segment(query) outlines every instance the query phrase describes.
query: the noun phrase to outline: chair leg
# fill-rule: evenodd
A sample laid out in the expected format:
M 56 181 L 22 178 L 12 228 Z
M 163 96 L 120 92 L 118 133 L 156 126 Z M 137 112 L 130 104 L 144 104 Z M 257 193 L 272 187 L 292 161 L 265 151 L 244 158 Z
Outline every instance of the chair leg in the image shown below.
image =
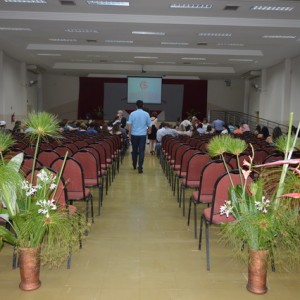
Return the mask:
M 207 221 L 205 222 L 206 228 L 206 257 L 207 267 L 207 271 L 210 271 L 210 254 L 209 239 L 209 225 Z
M 189 202 L 188 217 L 187 224 L 189 227 L 190 223 L 190 219 L 191 209 L 192 197 L 191 195 Z
M 184 217 L 185 215 L 185 186 L 183 186 L 182 193 L 182 201 L 181 199 L 182 203 L 182 207 L 183 211 L 182 212 Z
M 102 203 L 102 199 L 101 198 L 102 194 L 101 189 L 102 191 L 102 188 L 99 184 L 98 189 L 98 198 L 99 196 L 98 201 L 98 216 L 100 216 L 101 207 Z
M 94 223 L 94 214 L 93 201 L 93 197 L 92 194 L 90 198 L 91 206 L 91 211 L 92 223 Z
M 201 250 L 202 242 L 202 234 L 203 226 L 204 218 L 202 214 L 200 224 L 200 229 L 199 242 L 198 249 Z
M 197 204 L 198 203 L 194 202 L 194 236 L 196 240 L 197 238 Z

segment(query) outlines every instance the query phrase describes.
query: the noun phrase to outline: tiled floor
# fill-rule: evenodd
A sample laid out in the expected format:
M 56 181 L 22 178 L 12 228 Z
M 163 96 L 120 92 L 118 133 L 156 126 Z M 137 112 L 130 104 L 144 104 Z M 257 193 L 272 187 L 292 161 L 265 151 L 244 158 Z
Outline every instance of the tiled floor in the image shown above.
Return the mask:
M 102 215 L 96 218 L 89 235 L 83 245 L 83 249 L 73 255 L 71 270 L 63 268 L 51 270 L 42 267 L 41 276 L 42 285 L 37 291 L 25 292 L 18 289 L 19 277 L 18 270 L 11 270 L 12 249 L 7 245 L 0 254 L 0 299 L 11 300 L 49 300 L 126 300 L 177 300 L 220 299 L 224 300 L 247 299 L 300 300 L 300 279 L 299 272 L 289 273 L 269 272 L 268 279 L 269 292 L 261 297 L 250 293 L 246 289 L 247 267 L 234 261 L 230 255 L 230 250 L 224 248 L 218 244 L 218 228 L 211 228 L 211 271 L 207 273 L 205 263 L 205 250 L 197 251 L 197 242 L 193 237 L 193 227 L 186 227 L 186 217 L 183 217 L 160 166 L 158 159 L 147 154 L 143 175 L 132 169 L 129 151 L 117 176 L 104 200 Z

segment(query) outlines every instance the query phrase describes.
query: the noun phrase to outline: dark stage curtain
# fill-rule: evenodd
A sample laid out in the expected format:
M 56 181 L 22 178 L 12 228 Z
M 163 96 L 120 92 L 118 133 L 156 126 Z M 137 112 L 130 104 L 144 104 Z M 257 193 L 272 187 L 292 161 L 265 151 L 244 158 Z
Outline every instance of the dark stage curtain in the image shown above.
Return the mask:
M 78 119 L 87 119 L 87 114 L 94 119 L 101 119 L 104 117 L 99 114 L 103 111 L 104 97 L 104 83 L 127 83 L 127 78 L 99 78 L 81 77 L 80 80 L 79 99 L 78 104 Z M 207 80 L 172 80 L 164 79 L 162 82 L 166 84 L 172 84 L 183 85 L 184 87 L 182 110 L 181 118 L 184 119 L 191 115 L 196 115 L 200 120 L 204 117 L 206 117 L 207 111 Z

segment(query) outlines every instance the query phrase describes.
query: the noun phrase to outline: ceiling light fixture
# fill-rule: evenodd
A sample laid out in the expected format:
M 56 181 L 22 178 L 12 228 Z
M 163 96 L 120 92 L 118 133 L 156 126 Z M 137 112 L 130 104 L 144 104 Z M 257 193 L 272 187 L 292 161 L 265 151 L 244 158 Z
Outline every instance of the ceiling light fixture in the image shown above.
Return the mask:
M 170 62 L 159 61 L 155 63 L 159 64 L 176 64 L 176 62 L 171 62 Z
M 239 43 L 218 43 L 217 46 L 231 46 L 236 47 L 234 46 L 238 47 L 242 47 L 246 45 L 245 44 Z
M 32 29 L 28 28 L 11 27 L 10 27 L 0 27 L 0 30 L 16 31 L 32 31 Z
M 230 37 L 233 35 L 230 33 L 198 33 L 198 36 L 202 36 L 213 37 Z
M 204 61 L 207 59 L 205 58 L 191 57 L 183 57 L 180 59 L 185 60 L 199 60 Z
M 124 6 L 128 7 L 130 5 L 129 2 L 123 1 L 87 1 L 87 4 L 91 5 L 108 6 Z
M 77 39 L 73 39 L 61 38 L 50 38 L 47 40 L 55 42 L 77 42 Z
M 284 35 L 265 35 L 261 37 L 266 38 L 281 39 L 292 39 L 296 38 L 296 36 Z
M 158 59 L 158 57 L 144 56 L 134 56 L 135 59 Z
M 143 31 L 132 31 L 132 34 L 147 35 L 155 35 L 164 36 L 165 34 L 165 32 L 159 32 Z
M 65 29 L 65 32 L 76 33 L 99 33 L 99 31 L 95 29 Z
M 190 44 L 186 42 L 185 42 L 161 42 L 161 45 L 174 45 L 185 46 Z
M 57 54 L 53 53 L 54 54 L 48 53 L 39 53 L 36 55 L 41 56 L 61 56 L 61 54 Z
M 47 4 L 47 0 L 4 0 L 4 2 L 11 3 L 23 3 L 38 4 Z
M 133 44 L 133 41 L 129 40 L 105 40 L 106 43 L 113 43 L 128 44 Z
M 291 11 L 295 8 L 293 7 L 286 6 L 288 7 L 280 6 L 269 6 L 255 5 L 250 8 L 251 10 L 262 11 Z
M 212 5 L 210 4 L 172 4 L 171 3 L 170 8 L 183 8 L 200 9 L 208 9 L 212 8 Z
M 115 61 L 112 62 L 116 63 L 134 63 L 134 61 L 129 61 L 123 60 L 117 61 L 119 60 Z
M 251 62 L 254 60 L 250 59 L 229 59 L 229 61 L 245 62 Z

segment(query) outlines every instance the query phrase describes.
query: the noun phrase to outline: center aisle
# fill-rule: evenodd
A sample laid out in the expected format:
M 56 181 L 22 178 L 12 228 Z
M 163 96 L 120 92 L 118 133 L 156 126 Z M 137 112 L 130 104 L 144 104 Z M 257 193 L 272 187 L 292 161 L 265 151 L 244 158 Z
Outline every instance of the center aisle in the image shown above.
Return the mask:
M 162 171 L 159 161 L 156 156 L 152 156 L 147 152 L 144 165 L 144 173 L 140 174 L 132 168 L 131 157 L 129 149 L 121 166 L 120 171 L 105 198 L 101 215 L 92 226 L 86 245 L 90 261 L 84 263 L 91 273 L 84 279 L 85 283 L 93 282 L 93 288 L 98 288 L 102 299 L 132 299 L 150 300 L 167 299 L 198 299 L 199 293 L 208 282 L 202 278 L 205 272 L 204 256 L 197 249 L 197 241 L 193 239 L 193 228 L 189 229 L 186 225 L 186 218 L 183 218 L 175 198 L 172 194 L 171 189 Z M 81 252 L 74 260 L 75 265 L 77 259 L 83 259 Z M 203 260 L 201 265 L 201 256 Z
M 173 195 L 169 184 L 163 172 L 157 157 L 149 154 L 147 148 L 144 165 L 144 173 L 140 174 L 132 168 L 130 149 L 128 149 L 119 173 L 109 190 L 108 195 L 105 196 L 101 216 L 96 218 L 86 242 L 83 251 L 74 257 L 72 268 L 78 268 L 80 273 L 85 271 L 77 288 L 86 288 L 90 286 L 85 295 L 91 295 L 91 300 L 121 300 L 125 299 L 136 300 L 164 300 L 169 299 L 194 300 L 211 296 L 213 291 L 214 297 L 224 297 L 224 284 L 228 284 L 228 278 L 234 287 L 244 286 L 246 282 L 243 276 L 236 280 L 236 270 L 231 260 L 216 267 L 215 263 L 222 261 L 222 248 L 219 247 L 219 259 L 214 261 L 214 269 L 211 273 L 206 272 L 205 257 L 205 247 L 202 252 L 197 251 L 198 241 L 193 238 L 193 227 L 187 228 L 186 220 L 178 206 L 176 199 Z M 73 285 L 72 290 L 73 300 L 78 298 L 78 293 Z M 225 266 L 230 266 L 230 273 L 226 272 L 226 280 L 224 276 Z M 77 282 L 80 276 L 77 272 L 71 275 Z M 228 291 L 228 299 L 231 299 L 232 293 Z M 220 272 L 220 268 L 222 272 L 215 276 L 214 271 Z M 211 244 L 216 242 L 216 234 Z M 219 285 L 215 284 L 219 279 Z

